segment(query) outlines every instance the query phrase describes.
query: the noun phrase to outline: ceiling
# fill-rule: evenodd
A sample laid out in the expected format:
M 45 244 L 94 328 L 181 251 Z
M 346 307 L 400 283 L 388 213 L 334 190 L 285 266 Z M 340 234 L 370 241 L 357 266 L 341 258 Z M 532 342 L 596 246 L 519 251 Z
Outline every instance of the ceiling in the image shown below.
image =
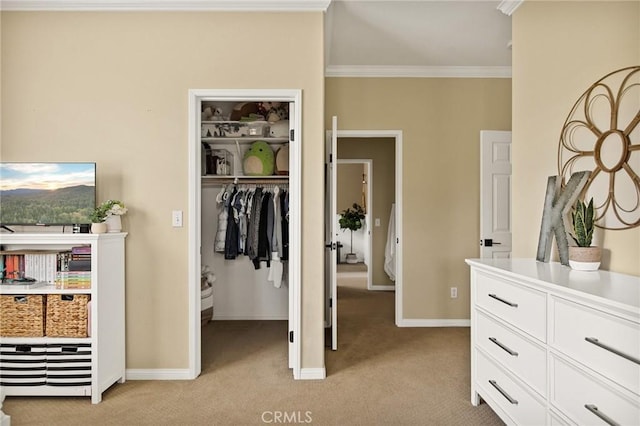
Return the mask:
M 511 77 L 511 13 L 525 0 L 221 0 L 0 0 L 0 10 L 80 10 L 85 11 L 146 10 L 182 10 L 199 11 L 214 10 L 269 11 L 274 12 L 297 11 L 325 11 L 325 76 L 379 76 L 400 77 L 404 76 L 485 77 Z
M 327 10 L 325 50 L 326 75 L 331 76 L 420 76 L 494 76 L 511 77 L 511 17 L 497 9 L 503 2 L 495 0 L 472 0 L 468 1 L 450 0 L 439 1 L 433 0 L 410 1 L 400 0 L 332 0 Z

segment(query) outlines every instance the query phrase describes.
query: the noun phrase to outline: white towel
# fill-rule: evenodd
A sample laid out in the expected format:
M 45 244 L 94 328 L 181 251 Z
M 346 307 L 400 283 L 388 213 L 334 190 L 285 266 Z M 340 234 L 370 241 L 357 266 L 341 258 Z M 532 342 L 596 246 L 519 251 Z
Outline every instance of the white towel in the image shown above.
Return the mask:
M 392 281 L 395 281 L 396 263 L 396 237 L 395 214 L 395 202 L 391 207 L 391 211 L 389 220 L 388 231 L 387 239 L 385 249 L 385 255 L 384 270 Z

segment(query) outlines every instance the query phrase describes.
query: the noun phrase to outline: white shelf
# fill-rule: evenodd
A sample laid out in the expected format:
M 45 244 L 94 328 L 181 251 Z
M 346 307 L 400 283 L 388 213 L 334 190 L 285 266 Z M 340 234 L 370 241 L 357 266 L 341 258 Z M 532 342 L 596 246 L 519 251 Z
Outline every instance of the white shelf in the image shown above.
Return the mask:
M 91 294 L 91 288 L 85 289 L 59 289 L 55 287 L 55 285 L 42 282 L 38 282 L 35 284 L 30 286 L 15 284 L 0 284 L 0 294 L 6 295 L 45 294 Z
M 2 344 L 20 344 L 31 345 L 54 344 L 83 344 L 92 343 L 91 337 L 82 338 L 62 337 L 49 337 L 46 336 L 42 337 L 2 337 Z
M 289 142 L 289 137 L 275 137 L 253 136 L 245 136 L 243 137 L 202 137 L 201 140 L 203 142 L 211 142 L 219 144 L 233 144 L 236 142 L 243 144 L 252 143 L 259 140 L 264 141 L 268 143 L 285 143 Z
M 83 338 L 63 337 L 1 337 L 4 347 L 1 357 L 11 358 L 12 345 L 61 345 L 86 345 L 90 353 L 87 363 L 91 367 L 90 371 L 89 386 L 82 383 L 67 383 L 63 386 L 46 385 L 23 386 L 15 383 L 2 387 L 6 396 L 50 395 L 63 396 L 90 396 L 93 404 L 99 403 L 105 390 L 117 382 L 124 383 L 125 376 L 125 243 L 126 233 L 87 234 L 43 233 L 0 233 L 0 244 L 6 251 L 33 250 L 69 250 L 72 246 L 91 245 L 91 289 L 56 289 L 54 284 L 33 287 L 9 284 L 0 285 L 0 294 L 6 295 L 19 294 L 90 294 L 91 304 L 91 324 L 90 337 Z M 42 362 L 46 367 L 49 351 Z
M 249 180 L 253 179 L 253 180 L 257 179 L 276 180 L 288 180 L 290 176 L 286 175 L 274 175 L 258 176 L 236 175 L 203 175 L 201 179 L 210 180 L 223 180 L 228 179 Z

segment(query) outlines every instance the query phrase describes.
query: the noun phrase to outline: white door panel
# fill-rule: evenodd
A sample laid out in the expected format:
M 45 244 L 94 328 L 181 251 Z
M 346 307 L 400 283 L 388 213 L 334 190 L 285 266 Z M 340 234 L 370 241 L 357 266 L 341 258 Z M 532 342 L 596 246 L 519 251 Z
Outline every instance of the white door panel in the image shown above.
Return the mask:
M 337 222 L 333 220 L 337 207 L 337 116 L 332 117 L 332 129 L 326 140 L 325 161 L 326 172 L 325 181 L 325 243 L 325 292 L 327 296 L 325 302 L 325 314 L 327 325 L 331 327 L 331 346 L 332 350 L 337 350 L 337 329 L 338 325 L 337 316 L 337 260 Z
M 481 258 L 509 258 L 511 254 L 512 238 L 511 195 L 511 131 L 481 131 L 481 163 L 480 204 L 480 224 Z

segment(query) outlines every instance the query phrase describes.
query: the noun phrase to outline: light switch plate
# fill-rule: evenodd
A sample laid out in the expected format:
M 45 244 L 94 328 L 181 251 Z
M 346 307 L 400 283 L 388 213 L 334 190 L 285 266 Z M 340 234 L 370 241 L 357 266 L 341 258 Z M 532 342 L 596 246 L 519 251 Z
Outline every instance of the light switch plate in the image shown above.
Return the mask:
M 172 213 L 172 226 L 175 227 L 182 227 L 183 225 L 183 212 L 180 210 L 174 210 Z

